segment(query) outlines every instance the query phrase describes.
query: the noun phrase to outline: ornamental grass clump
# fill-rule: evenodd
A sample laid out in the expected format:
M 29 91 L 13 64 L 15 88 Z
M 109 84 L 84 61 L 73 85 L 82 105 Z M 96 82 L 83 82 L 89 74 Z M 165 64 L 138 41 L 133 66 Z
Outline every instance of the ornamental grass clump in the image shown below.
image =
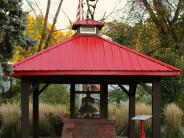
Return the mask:
M 10 137 L 12 138 L 16 138 L 20 137 L 20 130 L 21 132 L 20 123 L 20 119 L 21 121 L 20 114 L 20 109 L 18 105 L 14 103 L 13 104 L 7 103 L 9 104 L 2 104 L 0 107 L 0 123 L 1 121 L 0 137 L 6 138 Z
M 164 130 L 162 134 L 162 138 L 183 138 L 184 136 L 181 129 L 182 127 L 181 123 L 182 121 L 183 112 L 179 107 L 179 106 L 174 103 L 172 103 L 165 106 L 164 111 L 164 118 L 165 116 L 164 125 Z
M 60 136 L 61 134 L 61 132 L 63 124 L 62 120 L 65 115 L 68 115 L 68 110 L 69 110 L 67 106 L 63 105 L 58 105 L 46 104 L 42 103 L 41 105 L 40 103 L 40 125 L 42 125 L 42 127 L 40 127 L 42 134 L 42 136 L 46 136 L 45 130 L 47 133 L 48 131 L 50 132 L 46 135 L 53 136 Z
M 109 119 L 115 120 L 116 121 L 117 133 L 119 136 L 123 136 L 126 135 L 128 124 L 128 103 L 123 103 L 118 105 L 114 104 L 109 104 L 108 107 L 109 115 Z
M 61 131 L 63 124 L 62 120 L 65 115 L 68 115 L 68 111 L 69 111 L 68 107 L 65 105 L 56 105 L 45 103 L 40 103 L 39 106 L 39 122 L 40 136 L 59 136 L 61 135 Z M 32 104 L 30 104 L 30 124 L 32 127 Z
M 117 105 L 113 104 L 109 103 L 111 104 L 108 104 L 108 110 L 109 114 L 108 112 L 109 119 L 115 120 L 117 120 L 117 113 L 119 109 L 118 109 Z M 118 121 L 116 121 L 116 122 L 117 122 Z
M 68 115 L 68 111 L 69 111 L 68 107 L 64 105 L 57 105 L 41 103 L 39 105 L 39 121 L 40 136 L 61 136 L 61 132 L 63 123 L 62 120 L 65 115 Z M 21 133 L 21 110 L 19 104 L 13 103 L 9 103 L 7 104 L 2 104 L 0 107 L 0 138 L 19 138 Z M 32 104 L 29 104 L 29 113 L 30 133 L 30 137 L 32 134 L 32 128 L 33 112 Z

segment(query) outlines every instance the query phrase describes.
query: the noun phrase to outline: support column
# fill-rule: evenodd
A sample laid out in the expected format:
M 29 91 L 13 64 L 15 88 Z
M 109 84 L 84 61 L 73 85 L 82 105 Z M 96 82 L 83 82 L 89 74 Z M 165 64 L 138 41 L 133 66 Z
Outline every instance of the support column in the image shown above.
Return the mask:
M 33 138 L 39 138 L 39 88 L 37 85 L 33 92 Z
M 27 79 L 22 78 L 21 81 L 21 138 L 28 138 L 29 136 L 29 94 L 31 90 L 31 84 L 29 80 Z
M 152 112 L 153 116 L 152 121 L 152 138 L 160 138 L 161 134 L 161 125 L 160 116 L 161 96 L 161 86 L 160 79 L 156 80 L 155 79 L 152 83 Z
M 137 84 L 132 84 L 128 87 L 130 87 L 129 90 L 129 119 L 128 134 L 128 138 L 135 138 L 135 121 L 130 118 L 133 118 L 135 115 L 135 96 Z
M 100 89 L 101 89 L 100 94 L 100 117 L 102 118 L 106 118 L 104 119 L 108 118 L 108 84 L 101 84 Z
M 70 87 L 70 117 L 73 118 L 75 117 L 75 84 L 71 84 Z

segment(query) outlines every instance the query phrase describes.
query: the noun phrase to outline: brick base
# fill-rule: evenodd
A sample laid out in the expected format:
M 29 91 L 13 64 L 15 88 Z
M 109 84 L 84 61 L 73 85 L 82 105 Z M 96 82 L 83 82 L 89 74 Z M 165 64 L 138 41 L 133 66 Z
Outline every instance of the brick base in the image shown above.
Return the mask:
M 64 126 L 62 132 L 62 138 L 116 138 L 116 134 L 115 121 L 103 119 L 65 119 L 64 122 Z

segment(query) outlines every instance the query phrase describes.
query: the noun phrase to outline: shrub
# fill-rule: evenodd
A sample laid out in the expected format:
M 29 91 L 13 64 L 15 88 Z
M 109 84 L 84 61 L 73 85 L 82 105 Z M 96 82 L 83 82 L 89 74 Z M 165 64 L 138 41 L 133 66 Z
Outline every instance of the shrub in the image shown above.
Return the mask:
M 165 106 L 164 110 L 164 114 L 165 118 L 164 123 L 165 125 L 164 130 L 162 134 L 162 138 L 183 138 L 184 136 L 181 129 L 182 126 L 181 125 L 183 112 L 182 111 L 175 103 L 172 103 Z

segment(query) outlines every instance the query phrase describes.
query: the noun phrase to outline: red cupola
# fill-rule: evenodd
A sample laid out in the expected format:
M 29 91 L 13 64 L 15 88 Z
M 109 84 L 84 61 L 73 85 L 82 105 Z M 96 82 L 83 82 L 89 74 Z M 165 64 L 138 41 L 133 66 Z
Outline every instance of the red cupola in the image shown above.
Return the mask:
M 77 21 L 73 24 L 72 29 L 77 30 L 77 33 L 80 34 L 98 34 L 100 30 L 101 30 L 104 25 L 104 23 L 90 19 L 85 19 Z

